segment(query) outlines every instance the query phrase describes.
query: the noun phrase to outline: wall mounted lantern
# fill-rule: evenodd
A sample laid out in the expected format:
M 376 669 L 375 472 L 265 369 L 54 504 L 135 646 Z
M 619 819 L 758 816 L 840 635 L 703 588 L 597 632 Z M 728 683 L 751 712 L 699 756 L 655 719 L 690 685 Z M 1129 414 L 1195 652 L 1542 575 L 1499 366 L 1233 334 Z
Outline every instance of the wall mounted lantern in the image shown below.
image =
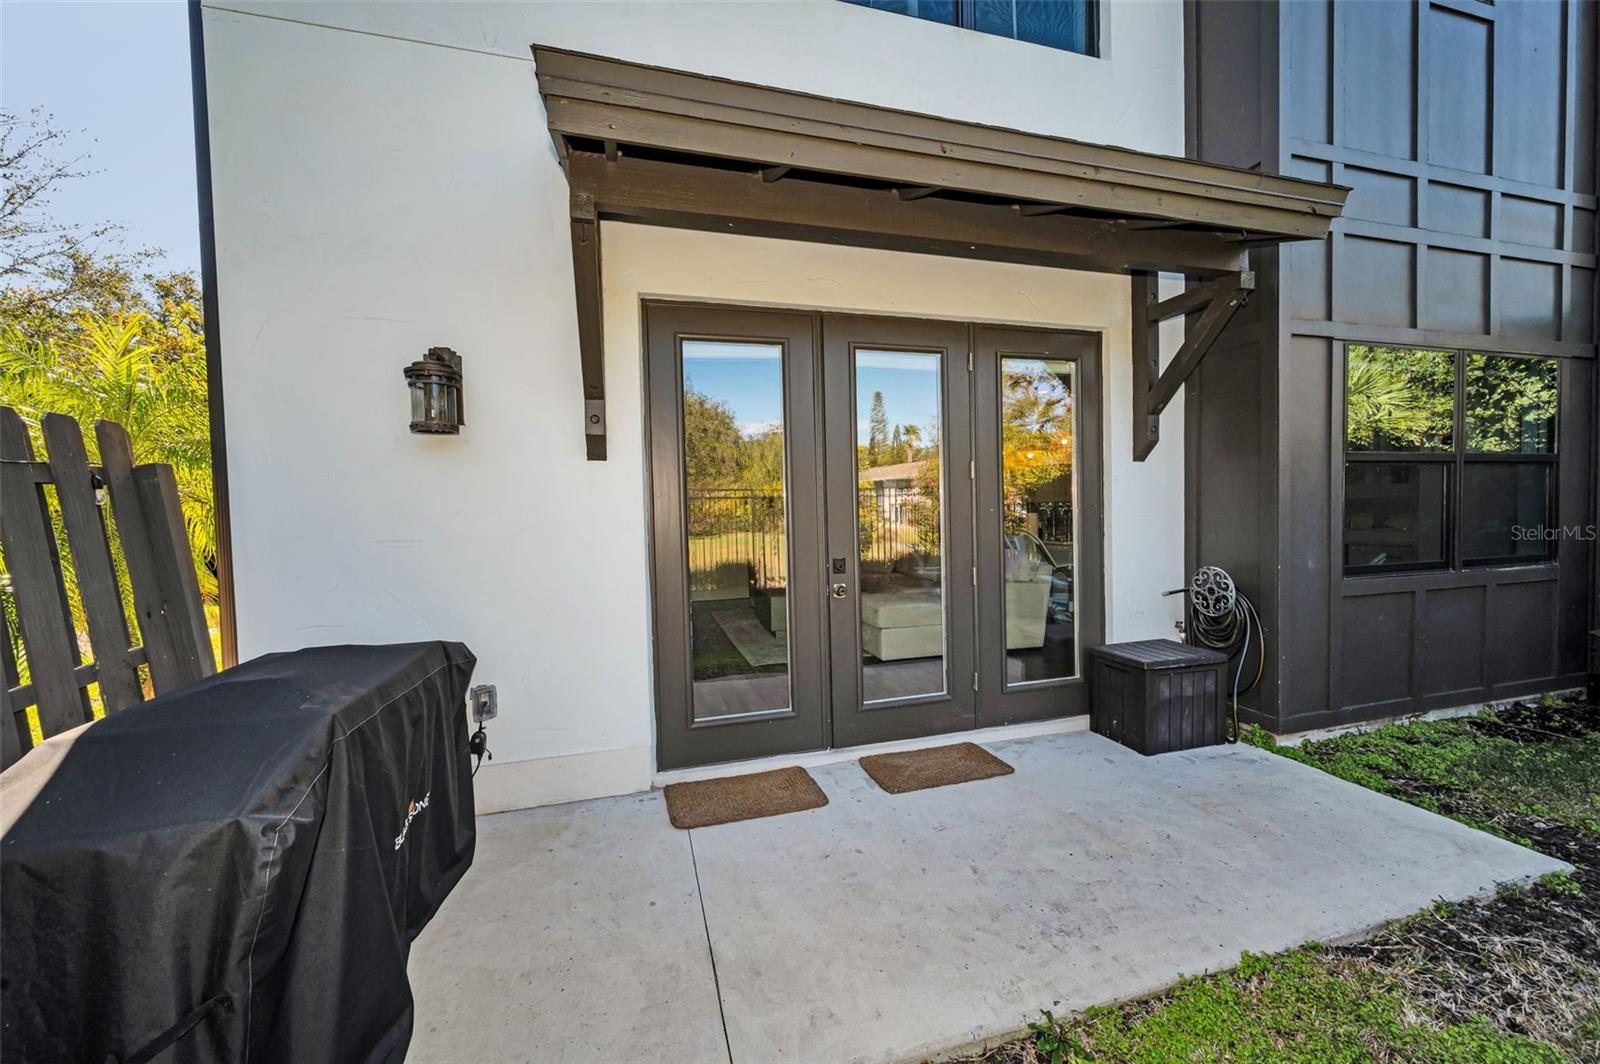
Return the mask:
M 462 359 L 451 348 L 434 347 L 429 349 L 423 358 L 406 366 L 404 373 L 410 392 L 411 432 L 423 434 L 457 434 L 464 423 L 464 406 L 462 394 Z

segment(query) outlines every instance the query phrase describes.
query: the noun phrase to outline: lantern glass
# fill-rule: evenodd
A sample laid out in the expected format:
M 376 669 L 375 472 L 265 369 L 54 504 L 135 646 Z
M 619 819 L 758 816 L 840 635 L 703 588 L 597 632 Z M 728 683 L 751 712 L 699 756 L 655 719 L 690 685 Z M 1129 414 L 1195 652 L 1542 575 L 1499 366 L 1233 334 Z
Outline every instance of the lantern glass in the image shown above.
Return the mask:
M 406 368 L 405 375 L 410 392 L 411 432 L 427 434 L 457 434 L 462 423 L 461 376 L 459 356 L 447 348 L 432 348 L 424 358 Z
M 416 426 L 429 420 L 427 397 L 428 388 L 425 381 L 412 381 L 409 386 L 411 410 L 411 421 L 415 432 Z
M 458 404 L 459 387 L 454 383 L 440 382 L 437 386 L 438 420 L 451 426 L 453 431 L 460 423 Z
M 437 433 L 457 433 L 460 424 L 459 413 L 458 388 L 455 383 L 440 376 L 430 375 L 414 382 L 412 386 L 412 418 L 414 431 Z

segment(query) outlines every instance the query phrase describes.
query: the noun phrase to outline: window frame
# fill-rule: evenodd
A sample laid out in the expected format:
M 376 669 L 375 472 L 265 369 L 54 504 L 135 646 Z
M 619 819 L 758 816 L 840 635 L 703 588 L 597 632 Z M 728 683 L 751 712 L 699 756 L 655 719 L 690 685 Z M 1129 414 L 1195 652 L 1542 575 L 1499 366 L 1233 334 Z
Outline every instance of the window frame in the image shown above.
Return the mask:
M 943 25 L 1025 44 L 1089 58 L 1103 58 L 1102 35 L 1103 29 L 1102 0 L 1081 0 L 1085 10 L 1084 40 L 1086 45 L 1083 51 L 1032 41 L 979 28 L 977 21 L 977 0 L 950 0 L 955 19 L 952 23 L 941 22 L 912 14 L 873 6 L 865 0 L 841 0 L 852 5 L 903 17 L 909 17 L 936 25 Z
M 1345 340 L 1341 345 L 1342 359 L 1338 445 L 1342 453 L 1338 481 L 1340 495 L 1339 552 L 1342 576 L 1353 578 L 1483 570 L 1492 568 L 1548 566 L 1557 565 L 1557 544 L 1547 541 L 1546 554 L 1467 559 L 1464 552 L 1462 518 L 1467 466 L 1471 465 L 1534 464 L 1546 466 L 1549 486 L 1543 519 L 1545 527 L 1551 527 L 1558 512 L 1561 410 L 1565 371 L 1561 358 L 1484 349 Z M 1435 451 L 1352 450 L 1349 445 L 1349 374 L 1351 348 L 1360 346 L 1449 353 L 1452 363 L 1454 389 L 1451 449 Z M 1346 560 L 1348 500 L 1346 493 L 1348 468 L 1351 463 L 1392 464 L 1440 464 L 1446 466 L 1444 509 L 1444 558 L 1438 562 L 1418 562 L 1388 565 L 1350 565 Z M 1556 406 L 1549 450 L 1543 453 L 1470 451 L 1467 418 L 1467 376 L 1471 358 L 1475 356 L 1555 363 L 1556 375 Z

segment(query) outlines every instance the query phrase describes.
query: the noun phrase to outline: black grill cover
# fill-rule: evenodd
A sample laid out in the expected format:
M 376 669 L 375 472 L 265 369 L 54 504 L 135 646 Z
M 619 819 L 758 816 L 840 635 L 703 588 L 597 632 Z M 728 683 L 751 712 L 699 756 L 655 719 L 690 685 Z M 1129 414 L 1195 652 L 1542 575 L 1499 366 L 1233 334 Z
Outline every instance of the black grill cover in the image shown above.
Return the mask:
M 411 1038 L 413 1007 L 405 968 L 409 946 L 471 863 L 475 834 L 464 698 L 476 659 L 461 643 L 326 647 L 266 656 L 47 741 L 0 776 L 0 891 L 4 901 L 0 950 L 0 1056 L 6 1061 L 400 1061 Z

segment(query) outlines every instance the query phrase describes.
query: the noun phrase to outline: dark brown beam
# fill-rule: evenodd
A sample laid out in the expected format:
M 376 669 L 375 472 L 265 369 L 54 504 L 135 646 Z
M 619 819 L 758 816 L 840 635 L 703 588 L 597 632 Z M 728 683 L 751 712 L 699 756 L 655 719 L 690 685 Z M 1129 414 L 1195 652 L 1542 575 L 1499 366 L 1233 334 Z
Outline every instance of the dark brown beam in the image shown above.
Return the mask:
M 620 151 L 618 143 L 614 140 L 607 139 L 603 142 L 604 155 L 609 162 L 617 162 L 620 158 Z
M 1018 202 L 1060 203 L 1151 217 L 1183 218 L 1213 228 L 1297 238 L 1322 238 L 1341 209 L 1348 190 L 1325 184 L 903 112 L 535 46 L 533 50 L 549 128 L 553 134 L 596 139 L 614 138 L 625 144 L 870 178 L 898 187 L 926 186 L 998 196 Z
M 1213 282 L 1194 286 L 1179 294 L 1154 304 L 1149 309 L 1149 321 L 1158 322 L 1187 314 L 1202 308 L 1211 302 L 1217 292 Z
M 1150 392 L 1150 413 L 1160 415 L 1210 348 L 1235 313 L 1249 298 L 1255 287 L 1255 277 L 1252 271 L 1246 270 L 1220 278 L 1209 286 L 1215 293 L 1192 328 L 1187 331 L 1183 344 Z
M 1136 275 L 1133 288 L 1134 457 L 1141 462 L 1154 448 L 1159 439 L 1159 417 L 1202 360 L 1239 307 L 1247 301 L 1256 284 L 1253 271 L 1242 270 L 1165 301 L 1155 302 L 1157 279 L 1153 274 Z M 1186 332 L 1184 341 L 1165 371 L 1159 369 L 1159 321 L 1203 306 L 1198 319 Z M 1163 313 L 1164 309 L 1177 307 L 1174 311 Z
M 1124 227 L 1131 231 L 1166 229 L 1177 228 L 1192 224 L 1186 220 L 1166 219 L 1136 219 L 1123 222 Z M 1281 242 L 1281 238 L 1274 238 L 1274 242 Z
M 1132 276 L 1131 297 L 1132 384 L 1133 408 L 1133 453 L 1136 461 L 1143 461 L 1159 442 L 1160 418 L 1148 411 L 1148 398 L 1152 385 L 1160 376 L 1160 360 L 1159 321 L 1152 318 L 1152 309 L 1158 305 L 1158 275 L 1153 272 L 1138 272 Z
M 599 216 L 667 226 L 1106 272 L 1169 271 L 1207 277 L 1239 270 L 1245 257 L 1225 236 L 1198 231 L 1129 233 L 1115 222 L 1053 215 L 1024 219 L 1005 206 L 967 203 L 935 197 L 905 202 L 886 192 L 791 178 L 777 183 L 761 182 L 755 175 L 630 157 L 611 165 L 598 155 L 574 153 L 568 163 L 572 188 L 589 193 Z
M 595 140 L 613 134 L 622 144 L 769 165 L 792 159 L 795 166 L 814 171 L 854 175 L 909 188 L 927 187 L 1038 202 L 1059 202 L 1113 213 L 1124 211 L 1152 217 L 1166 216 L 1206 226 L 1296 239 L 1325 237 L 1330 222 L 1326 209 L 1309 201 L 1296 201 L 1290 206 L 1256 204 L 1257 195 L 1246 190 L 1185 185 L 1171 190 L 1110 183 L 1097 174 L 1068 166 L 1069 172 L 1053 172 L 988 161 L 987 157 L 966 158 L 905 151 L 890 145 L 841 142 L 829 136 L 805 137 L 786 129 L 708 123 L 704 118 L 649 111 L 618 110 L 610 104 L 551 94 L 545 97 L 551 128 L 571 136 Z
M 593 195 L 574 186 L 571 193 L 571 236 L 579 338 L 579 350 L 584 397 L 584 426 L 587 460 L 605 461 L 606 443 L 603 320 L 599 223 Z

